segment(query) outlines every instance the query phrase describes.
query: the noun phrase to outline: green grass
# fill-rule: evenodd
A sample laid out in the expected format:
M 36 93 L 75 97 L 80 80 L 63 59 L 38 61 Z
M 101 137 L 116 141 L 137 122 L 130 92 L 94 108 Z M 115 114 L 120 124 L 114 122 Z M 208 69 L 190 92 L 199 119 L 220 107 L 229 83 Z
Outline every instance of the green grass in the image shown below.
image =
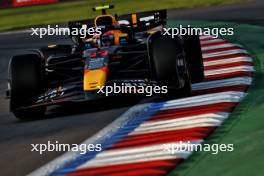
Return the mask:
M 218 128 L 212 136 L 207 139 L 208 143 L 228 144 L 230 143 L 234 144 L 234 152 L 223 152 L 216 155 L 213 155 L 208 152 L 196 152 L 171 173 L 170 176 L 210 176 L 214 175 L 221 176 L 250 176 L 248 175 L 261 176 L 264 174 L 264 169 L 263 165 L 264 161 L 264 154 L 263 150 L 264 142 L 263 138 L 264 136 L 264 70 L 264 40 L 262 40 L 264 33 L 264 27 L 260 27 L 251 25 L 244 25 L 225 23 L 194 22 L 200 26 L 212 26 L 217 27 L 230 26 L 234 27 L 235 35 L 232 37 L 228 37 L 228 39 L 236 43 L 242 44 L 250 53 L 253 57 L 256 65 L 255 66 L 256 72 L 254 76 L 253 84 L 249 90 L 248 95 L 240 105 L 231 115 L 222 126 Z M 186 24 L 190 24 L 190 22 L 183 22 Z
M 91 8 L 97 5 L 106 4 L 110 3 L 115 5 L 115 9 L 111 10 L 111 12 L 119 14 L 142 11 L 157 9 L 161 9 L 166 8 L 166 9 L 179 8 L 190 8 L 200 6 L 206 6 L 218 4 L 232 3 L 242 1 L 240 0 L 177 0 L 115 0 L 84 0 L 82 1 L 61 3 L 57 4 L 49 5 L 26 7 L 19 8 L 13 9 L 0 9 L 0 16 L 1 17 L 0 24 L 0 31 L 4 31 L 12 29 L 16 29 L 35 25 L 46 24 L 61 23 L 66 22 L 70 20 L 74 20 L 90 18 L 94 17 L 97 13 L 92 12 Z

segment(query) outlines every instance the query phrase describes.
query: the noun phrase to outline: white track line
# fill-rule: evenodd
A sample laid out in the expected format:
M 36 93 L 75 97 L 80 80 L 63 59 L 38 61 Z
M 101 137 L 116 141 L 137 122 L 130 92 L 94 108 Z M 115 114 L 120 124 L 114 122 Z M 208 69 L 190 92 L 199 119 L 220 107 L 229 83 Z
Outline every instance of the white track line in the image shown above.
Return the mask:
M 179 128 L 183 129 L 187 129 L 189 125 L 200 124 L 206 124 L 204 123 L 210 124 L 214 126 L 219 124 L 221 123 L 228 117 L 229 113 L 223 112 L 219 112 L 215 113 L 207 113 L 199 115 L 195 115 L 183 116 L 180 118 L 171 119 L 167 120 L 152 121 L 148 121 L 144 122 L 128 135 L 141 134 L 145 134 L 150 133 L 170 131 L 170 130 Z M 187 127 L 187 128 L 184 127 L 188 126 Z
M 201 35 L 199 36 L 200 40 L 207 39 L 214 39 L 214 37 L 210 35 Z
M 160 128 L 156 128 L 155 131 L 156 132 L 173 131 L 176 130 L 181 130 L 193 128 L 204 127 L 217 127 L 221 125 L 223 123 L 220 121 L 217 122 L 219 123 L 213 122 L 215 123 L 196 123 L 188 124 L 180 126 L 175 126 Z M 153 129 L 151 129 L 149 130 L 134 131 L 129 134 L 131 135 L 133 135 L 146 134 L 151 133 L 155 130 Z
M 240 62 L 253 62 L 253 59 L 250 57 L 246 57 L 246 56 L 244 57 L 240 57 L 228 58 L 219 60 L 211 61 L 204 61 L 204 66 L 208 66 L 217 65 L 226 64 Z
M 226 40 L 220 39 L 213 39 L 215 40 L 201 41 L 199 42 L 203 45 L 204 44 L 209 44 L 214 43 L 223 42 Z
M 198 115 L 189 115 L 183 116 L 179 118 L 164 120 L 152 121 L 148 121 L 144 122 L 137 127 L 137 126 L 134 127 L 145 129 L 145 128 L 158 127 L 164 127 L 161 125 L 164 125 L 165 126 L 174 124 L 174 126 L 183 126 L 187 124 L 187 125 L 192 121 L 196 123 L 199 122 L 204 123 L 203 119 L 225 120 L 223 119 L 226 119 L 228 117 L 229 113 L 223 112 L 219 112 L 215 113 L 206 113 Z M 131 126 L 128 127 L 132 127 L 132 124 Z
M 230 50 L 222 51 L 218 52 L 208 53 L 204 53 L 202 54 L 204 59 L 214 57 L 220 56 L 224 56 L 234 54 L 248 54 L 248 52 L 246 50 L 242 49 L 232 49 Z
M 220 80 L 211 81 L 198 83 L 192 84 L 192 90 L 203 90 L 213 88 L 224 87 L 228 86 L 243 85 L 251 85 L 252 81 L 252 78 L 250 77 L 235 77 L 237 78 L 232 78 Z
M 202 121 L 205 119 L 217 119 L 222 120 L 227 118 L 229 114 L 230 113 L 221 112 L 217 112 L 219 113 L 208 113 L 199 115 L 195 115 L 183 116 L 180 118 L 171 119 L 167 120 L 151 121 L 147 121 L 142 123 L 138 128 L 143 128 L 154 127 L 162 125 L 169 125 L 174 124 L 177 126 L 185 125 L 192 121 Z
M 176 108 L 178 109 L 183 108 L 196 106 L 213 104 L 217 103 L 226 102 L 238 102 L 242 100 L 242 98 L 247 94 L 243 92 L 232 91 L 228 91 L 228 92 L 215 93 L 203 95 L 195 96 L 181 99 L 171 100 L 166 102 L 160 110 L 174 109 Z
M 133 148 L 118 149 L 108 150 L 98 154 L 96 157 L 78 167 L 78 169 L 83 169 L 88 167 L 103 166 L 113 165 L 124 164 L 139 162 L 151 161 L 165 159 L 175 159 L 179 158 L 183 159 L 189 156 L 191 152 L 192 151 L 187 151 L 177 152 L 173 154 L 172 154 L 168 151 L 166 151 L 164 145 L 178 145 L 181 143 L 179 142 L 176 142 L 172 143 L 168 143 L 152 145 Z M 202 142 L 202 140 L 198 140 L 196 141 L 190 141 L 189 145 L 190 144 L 197 144 Z M 188 144 L 187 142 L 183 142 L 180 144 Z
M 241 71 L 246 72 L 253 72 L 255 71 L 253 66 L 235 66 L 237 67 L 227 68 L 217 69 L 207 70 L 203 73 L 205 73 L 205 76 L 209 76 L 214 75 L 223 74 L 237 72 Z
M 176 154 L 172 155 L 165 151 L 163 152 L 157 152 L 141 154 L 138 154 L 134 156 L 130 156 L 130 158 L 126 160 L 125 161 L 126 156 L 113 158 L 114 159 L 105 159 L 105 161 L 101 160 L 94 159 L 89 161 L 83 165 L 81 165 L 82 169 L 84 167 L 98 166 L 102 166 L 124 164 L 134 163 L 143 162 L 153 161 L 160 160 L 177 159 L 183 159 L 188 157 L 191 153 L 192 152 L 179 152 Z
M 119 164 L 130 163 L 146 161 L 155 160 L 160 159 L 160 157 L 165 158 L 172 158 L 170 157 L 177 158 L 186 158 L 186 154 L 188 154 L 191 152 L 180 152 L 175 155 L 172 155 L 166 151 L 162 150 L 162 149 L 151 151 L 149 151 L 145 149 L 144 153 L 138 152 L 133 153 L 133 155 L 126 155 L 128 154 L 122 155 L 116 155 L 115 153 L 114 157 L 106 157 L 102 155 L 104 155 L 106 151 L 103 152 L 98 154 L 95 159 L 93 159 L 87 162 L 87 166 L 94 166 L 110 164 Z M 116 152 L 109 151 L 112 152 L 112 156 L 114 152 Z M 130 149 L 126 149 L 127 151 Z
M 128 135 L 142 134 L 144 133 L 145 134 L 149 132 L 151 133 L 158 132 L 163 132 L 168 131 L 167 128 L 174 129 L 180 128 L 183 129 L 187 129 L 189 125 L 193 125 L 197 124 L 199 128 L 199 124 L 210 124 L 210 126 L 219 126 L 228 116 L 227 117 L 228 114 L 221 115 L 212 113 L 211 116 L 207 114 L 206 113 L 204 117 L 194 118 L 190 121 L 186 121 L 181 119 L 181 118 L 174 122 L 173 121 L 170 123 L 165 123 L 168 122 L 172 121 L 170 120 L 164 120 L 165 122 L 159 122 L 160 121 L 142 123 L 141 125 Z
M 237 46 L 237 47 L 241 47 L 242 46 L 230 43 L 225 43 L 227 44 L 212 45 L 214 46 L 201 47 L 201 50 L 204 51 L 215 49 L 226 48 Z

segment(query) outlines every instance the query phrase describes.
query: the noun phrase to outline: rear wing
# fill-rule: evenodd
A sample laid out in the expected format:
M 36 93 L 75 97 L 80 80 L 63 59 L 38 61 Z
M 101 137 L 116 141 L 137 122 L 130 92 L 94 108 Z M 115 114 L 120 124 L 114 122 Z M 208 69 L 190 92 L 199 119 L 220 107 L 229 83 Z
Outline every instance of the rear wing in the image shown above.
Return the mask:
M 167 15 L 167 11 L 165 10 L 158 10 L 154 11 L 151 11 L 135 13 L 124 15 L 119 16 L 118 19 L 119 23 L 125 25 L 129 26 L 131 27 L 133 31 L 143 31 L 148 30 L 152 28 L 156 27 L 160 25 L 166 25 Z
M 132 31 L 136 32 L 145 31 L 156 27 L 162 25 L 166 25 L 167 16 L 167 12 L 164 8 L 164 10 L 160 10 L 143 12 L 129 14 L 123 15 L 116 17 L 120 25 L 125 25 L 131 27 Z M 72 32 L 73 28 L 77 29 L 76 28 L 80 29 L 84 25 L 88 26 L 87 27 L 87 28 L 94 27 L 94 19 L 85 19 L 87 20 L 71 21 L 68 23 L 68 27 Z M 74 37 L 80 44 L 81 40 L 80 36 L 70 36 L 71 38 Z

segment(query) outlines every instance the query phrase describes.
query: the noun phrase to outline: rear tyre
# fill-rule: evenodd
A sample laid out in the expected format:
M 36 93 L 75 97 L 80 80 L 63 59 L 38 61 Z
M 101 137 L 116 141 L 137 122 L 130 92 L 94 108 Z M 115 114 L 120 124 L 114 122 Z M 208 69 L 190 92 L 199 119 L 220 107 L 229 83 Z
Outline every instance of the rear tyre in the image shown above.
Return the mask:
M 184 37 L 183 35 L 184 44 L 184 48 L 187 61 L 189 65 L 187 66 L 189 66 L 191 81 L 193 83 L 202 82 L 204 79 L 204 70 L 203 59 L 201 49 L 200 40 L 198 35 L 185 35 Z
M 42 65 L 41 58 L 36 54 L 28 54 L 24 55 L 14 56 L 11 60 L 9 66 L 9 74 L 10 96 L 10 109 L 14 114 L 17 118 L 24 119 L 29 119 L 42 117 L 45 113 L 46 107 L 38 107 L 23 109 L 18 109 L 24 106 L 29 106 L 32 102 L 32 98 L 36 96 L 37 94 L 41 93 L 43 76 Z
M 172 38 L 168 36 L 164 36 L 156 34 L 154 34 L 151 41 L 149 49 L 150 55 L 150 64 L 153 75 L 158 81 L 161 85 L 168 85 L 168 96 L 186 96 L 190 94 L 191 90 L 191 86 L 188 68 L 184 55 L 184 49 L 183 51 L 182 41 L 178 38 Z

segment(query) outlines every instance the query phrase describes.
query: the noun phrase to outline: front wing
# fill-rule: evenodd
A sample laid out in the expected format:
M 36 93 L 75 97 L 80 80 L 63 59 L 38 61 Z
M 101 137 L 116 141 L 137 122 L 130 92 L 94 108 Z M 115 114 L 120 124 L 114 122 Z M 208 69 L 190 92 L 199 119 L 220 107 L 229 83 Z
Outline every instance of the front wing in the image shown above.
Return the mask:
M 54 88 L 52 88 L 41 94 L 37 96 L 32 100 L 31 101 L 32 103 L 19 108 L 19 109 L 23 109 L 40 106 L 45 106 L 56 105 L 66 103 L 72 103 L 83 102 L 93 100 L 110 97 L 121 95 L 123 94 L 121 94 L 115 95 L 117 94 L 108 94 L 107 96 L 98 89 L 94 90 L 86 91 L 83 90 L 83 83 L 81 82 L 75 82 L 64 85 Z M 132 79 L 128 80 L 112 80 L 107 82 L 105 86 L 110 86 L 114 84 L 114 83 L 118 85 L 125 85 L 123 84 L 129 85 L 127 84 L 136 86 L 141 85 L 147 86 L 152 85 L 157 85 L 157 81 L 152 81 L 141 79 Z

